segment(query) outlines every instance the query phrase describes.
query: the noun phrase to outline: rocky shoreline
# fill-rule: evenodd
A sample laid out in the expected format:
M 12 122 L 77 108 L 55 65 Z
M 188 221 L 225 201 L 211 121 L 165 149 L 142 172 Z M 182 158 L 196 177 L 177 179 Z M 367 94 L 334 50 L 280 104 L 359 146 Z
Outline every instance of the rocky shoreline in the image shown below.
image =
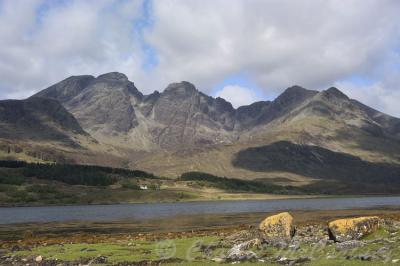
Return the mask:
M 182 232 L 155 232 L 113 235 L 77 234 L 73 237 L 57 238 L 42 238 L 27 234 L 22 239 L 14 241 L 3 241 L 0 247 L 0 264 L 8 266 L 15 265 L 37 266 L 106 265 L 126 266 L 131 265 L 221 265 L 225 264 L 260 265 L 363 265 L 367 263 L 374 265 L 400 264 L 400 220 L 386 217 L 367 216 L 361 217 L 350 217 L 333 220 L 328 220 L 324 223 L 319 222 L 297 223 L 289 213 L 282 213 L 268 216 L 257 226 L 245 226 L 222 228 L 211 230 L 197 230 Z
M 222 241 L 223 245 L 232 246 L 228 251 L 224 257 L 212 259 L 215 261 L 222 262 L 234 262 L 247 260 L 264 262 L 266 261 L 289 265 L 308 262 L 317 259 L 313 255 L 317 249 L 321 250 L 330 247 L 334 248 L 338 253 L 330 258 L 358 259 L 364 261 L 368 261 L 377 260 L 396 263 L 399 259 L 391 259 L 387 256 L 392 250 L 397 248 L 400 241 L 400 222 L 388 219 L 380 219 L 376 216 L 341 219 L 329 222 L 327 226 L 321 225 L 308 225 L 300 227 L 295 227 L 292 216 L 288 213 L 283 213 L 268 217 L 260 224 L 259 229 L 244 230 L 227 237 Z M 259 250 L 266 250 L 271 247 L 277 248 L 282 254 L 277 256 L 269 257 L 261 257 L 255 252 L 250 249 L 254 247 Z M 376 250 L 369 250 L 360 255 L 352 255 L 356 249 L 366 247 L 370 244 L 382 244 L 383 246 Z M 386 237 L 376 237 L 372 239 L 366 239 L 379 231 L 387 233 Z M 302 253 L 302 256 L 296 256 L 290 257 L 290 254 L 295 254 Z M 342 224 L 342 229 L 337 225 Z M 288 257 L 283 255 L 288 253 Z

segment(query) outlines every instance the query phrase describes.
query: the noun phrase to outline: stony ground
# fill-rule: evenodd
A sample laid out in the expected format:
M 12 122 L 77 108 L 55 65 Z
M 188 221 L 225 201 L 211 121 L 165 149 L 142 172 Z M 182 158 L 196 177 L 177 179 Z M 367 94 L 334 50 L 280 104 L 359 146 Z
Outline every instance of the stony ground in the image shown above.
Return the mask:
M 43 266 L 52 265 L 117 265 L 121 266 L 132 265 L 200 265 L 211 264 L 270 265 L 394 265 L 400 265 L 400 222 L 385 217 L 378 231 L 359 240 L 353 240 L 340 243 L 330 240 L 326 226 L 322 223 L 312 223 L 299 225 L 293 238 L 289 240 L 281 239 L 265 239 L 261 233 L 256 228 L 246 226 L 184 232 L 166 233 L 144 233 L 107 235 L 87 234 L 77 234 L 66 237 L 43 237 L 31 235 L 28 231 L 22 240 L 10 241 L 2 241 L 0 253 L 0 265 L 38 265 Z

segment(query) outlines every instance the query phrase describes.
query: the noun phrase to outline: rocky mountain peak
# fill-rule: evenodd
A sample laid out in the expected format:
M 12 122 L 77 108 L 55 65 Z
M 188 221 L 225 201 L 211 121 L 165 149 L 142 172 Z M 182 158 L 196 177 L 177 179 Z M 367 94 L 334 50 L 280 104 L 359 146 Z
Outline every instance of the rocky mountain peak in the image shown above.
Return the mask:
M 114 81 L 128 81 L 128 77 L 125 74 L 117 72 L 112 72 L 104 74 L 98 76 L 97 79 L 107 80 Z
M 198 91 L 192 83 L 185 81 L 181 81 L 183 82 L 176 83 L 172 83 L 167 86 L 163 93 L 167 93 L 169 94 L 171 93 L 177 95 L 187 95 L 185 96 L 191 95 L 194 93 L 198 93 Z
M 314 95 L 317 94 L 317 91 L 311 90 L 309 90 L 297 85 L 295 85 L 286 89 L 275 101 L 281 102 L 292 101 L 298 99 L 303 99 Z
M 215 104 L 214 104 L 219 112 L 233 112 L 234 110 L 234 109 L 231 103 L 220 97 L 217 97 L 215 100 Z
M 307 99 L 312 97 L 318 93 L 317 91 L 309 90 L 299 86 L 296 85 L 288 88 L 272 102 L 275 110 L 278 111 L 286 110 L 286 109 L 295 107 Z
M 284 93 L 287 92 L 293 92 L 291 93 L 297 92 L 301 92 L 308 91 L 308 89 L 305 89 L 305 88 L 298 85 L 293 85 L 289 87 L 284 91 Z
M 332 87 L 322 92 L 324 93 L 324 94 L 328 96 L 333 96 L 338 98 L 347 99 L 347 100 L 350 98 L 341 91 L 335 87 Z
M 33 97 L 41 97 L 55 99 L 63 103 L 68 101 L 83 91 L 95 78 L 90 75 L 82 75 L 78 76 L 72 76 L 65 79 L 60 82 L 49 87 L 32 96 Z

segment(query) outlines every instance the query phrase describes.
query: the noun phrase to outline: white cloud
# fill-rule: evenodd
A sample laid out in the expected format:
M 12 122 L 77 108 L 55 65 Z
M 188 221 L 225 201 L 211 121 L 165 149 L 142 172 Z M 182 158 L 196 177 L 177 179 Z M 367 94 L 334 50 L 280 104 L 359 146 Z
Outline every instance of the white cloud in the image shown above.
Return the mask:
M 50 1 L 9 0 L 0 2 L 0 98 L 17 97 L 27 97 L 33 92 L 42 89 L 71 75 L 88 74 L 96 75 L 112 71 L 122 71 L 131 77 L 142 74 L 140 66 L 142 58 L 141 49 L 135 35 L 133 21 L 140 16 L 141 0 L 117 1 L 95 0 L 81 1 L 68 1 L 63 4 L 56 4 Z M 38 10 L 41 8 L 47 8 L 40 17 Z
M 194 0 L 178 1 L 174 0 L 154 1 L 154 27 L 148 30 L 146 37 L 149 43 L 154 46 L 159 53 L 160 65 L 155 73 L 162 81 L 189 79 L 204 90 L 225 76 L 245 71 L 265 90 L 280 90 L 293 84 L 298 84 L 315 89 L 325 87 L 356 72 L 371 73 L 378 62 L 386 59 L 395 42 L 399 40 L 399 17 L 400 1 L 340 1 L 265 1 L 251 0 L 247 1 L 213 0 L 198 1 Z
M 268 95 L 274 94 L 293 84 L 298 84 L 311 89 L 323 89 L 355 75 L 371 77 L 382 87 L 381 93 L 399 100 L 396 87 L 386 82 L 387 62 L 393 60 L 394 48 L 400 46 L 400 0 L 329 0 L 325 1 L 309 0 L 288 1 L 282 0 L 173 0 L 151 1 L 151 26 L 144 29 L 143 39 L 155 50 L 158 63 L 152 70 L 143 70 L 142 65 L 145 59 L 140 34 L 133 21 L 143 17 L 142 0 L 89 0 L 85 1 L 3 0 L 0 5 L 0 98 L 28 96 L 32 91 L 36 91 L 73 74 L 99 74 L 111 71 L 124 72 L 145 93 L 165 88 L 168 83 L 184 80 L 194 83 L 200 90 L 209 93 L 228 76 L 244 74 Z M 378 108 L 398 114 L 399 108 L 386 106 L 390 101 L 382 100 Z M 38 11 L 45 2 L 48 8 L 39 18 Z M 348 93 L 355 96 L 359 89 L 353 87 Z M 374 95 L 373 88 L 365 88 L 366 94 Z
M 367 105 L 385 113 L 390 114 L 396 117 L 400 118 L 400 104 L 399 106 L 400 92 L 399 88 L 400 80 L 400 71 L 395 71 L 389 74 L 385 79 L 371 84 L 361 85 L 357 85 L 353 83 L 344 81 L 345 82 L 338 82 L 334 85 L 341 88 L 349 97 L 357 100 Z
M 248 88 L 236 85 L 228 85 L 224 87 L 221 90 L 216 93 L 216 96 L 219 97 L 223 98 L 228 101 L 236 108 L 240 106 L 247 105 L 248 105 L 258 100 L 258 98 L 254 91 Z
M 247 1 L 211 0 L 198 1 L 194 0 L 178 1 L 174 0 L 154 1 L 154 27 L 146 31 L 146 39 L 158 52 L 160 64 L 154 72 L 155 80 L 163 84 L 171 80 L 179 80 L 188 79 L 197 85 L 201 90 L 209 92 L 213 85 L 226 77 L 245 72 L 266 94 L 274 94 L 293 84 L 298 84 L 311 89 L 324 89 L 355 75 L 376 79 L 381 89 L 365 88 L 361 94 L 355 86 L 345 91 L 381 110 L 398 115 L 400 108 L 393 104 L 393 99 L 400 100 L 397 88 L 381 81 L 386 77 L 387 61 L 393 61 L 395 47 L 400 45 L 400 18 L 397 13 L 400 8 L 400 1 L 355 0 L 349 1 L 334 0 L 326 1 L 265 1 L 251 0 Z M 379 104 L 367 99 L 364 95 L 371 95 L 371 99 L 379 99 Z

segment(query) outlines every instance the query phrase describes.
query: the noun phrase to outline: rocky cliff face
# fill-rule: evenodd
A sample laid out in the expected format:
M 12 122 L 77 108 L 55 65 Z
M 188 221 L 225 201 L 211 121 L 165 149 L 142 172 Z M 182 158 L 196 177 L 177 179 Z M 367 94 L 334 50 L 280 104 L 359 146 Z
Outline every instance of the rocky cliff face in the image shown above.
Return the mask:
M 133 106 L 136 102 L 140 102 L 143 96 L 136 88 L 133 83 L 128 80 L 126 76 L 120 73 L 108 73 L 95 78 L 92 76 L 73 76 L 38 93 L 30 98 L 43 97 L 54 99 L 60 101 L 78 120 L 82 127 L 95 137 L 107 136 L 127 132 L 138 125 L 137 118 Z
M 137 149 L 146 150 L 156 148 L 172 149 L 186 145 L 184 147 L 235 142 L 243 132 L 251 132 L 269 125 L 283 124 L 304 117 L 322 117 L 335 120 L 360 128 L 372 134 L 382 134 L 393 137 L 398 137 L 400 130 L 400 120 L 378 112 L 349 98 L 334 87 L 322 92 L 308 90 L 299 86 L 294 86 L 287 89 L 272 102 L 258 102 L 234 109 L 230 103 L 221 98 L 213 98 L 198 91 L 192 83 L 184 82 L 170 84 L 161 94 L 157 91 L 149 95 L 143 95 L 124 74 L 113 72 L 94 77 L 90 76 L 74 76 L 66 79 L 40 92 L 32 97 L 44 97 L 58 100 L 74 115 L 84 129 L 99 140 L 122 146 L 131 145 Z
M 124 74 L 113 72 L 96 77 L 90 76 L 74 76 L 66 79 L 40 92 L 32 97 L 45 97 L 60 101 L 77 119 L 83 128 L 96 138 L 107 142 L 123 144 L 129 143 L 139 148 L 147 149 L 149 145 L 140 145 L 144 143 L 169 149 L 182 145 L 186 146 L 207 144 L 230 143 L 236 140 L 241 131 L 247 131 L 257 126 L 266 124 L 292 109 L 307 98 L 317 93 L 297 86 L 288 89 L 273 102 L 260 102 L 234 109 L 230 103 L 221 98 L 213 98 L 200 92 L 190 82 L 171 83 L 162 93 L 156 92 L 145 97 Z
M 164 147 L 172 148 L 177 145 L 183 144 L 185 145 L 214 144 L 220 141 L 225 141 L 229 139 L 234 128 L 234 110 L 231 104 L 220 98 L 215 99 L 200 92 L 191 84 L 187 82 L 170 84 L 159 96 L 152 106 L 152 114 L 150 118 L 155 124 L 151 130 L 155 142 Z
M 115 143 L 130 143 L 144 149 L 149 146 L 140 147 L 144 143 L 151 143 L 162 148 L 172 148 L 182 144 L 186 145 L 213 144 L 231 139 L 233 135 L 228 132 L 234 132 L 235 122 L 235 111 L 231 104 L 220 98 L 215 99 L 200 92 L 189 82 L 185 82 L 170 84 L 162 93 L 156 92 L 144 97 L 129 80 L 122 73 L 107 73 L 96 78 L 89 76 L 79 76 L 71 77 L 40 92 L 32 97 L 46 97 L 58 100 L 77 118 L 82 127 L 95 137 L 105 141 L 110 140 Z

